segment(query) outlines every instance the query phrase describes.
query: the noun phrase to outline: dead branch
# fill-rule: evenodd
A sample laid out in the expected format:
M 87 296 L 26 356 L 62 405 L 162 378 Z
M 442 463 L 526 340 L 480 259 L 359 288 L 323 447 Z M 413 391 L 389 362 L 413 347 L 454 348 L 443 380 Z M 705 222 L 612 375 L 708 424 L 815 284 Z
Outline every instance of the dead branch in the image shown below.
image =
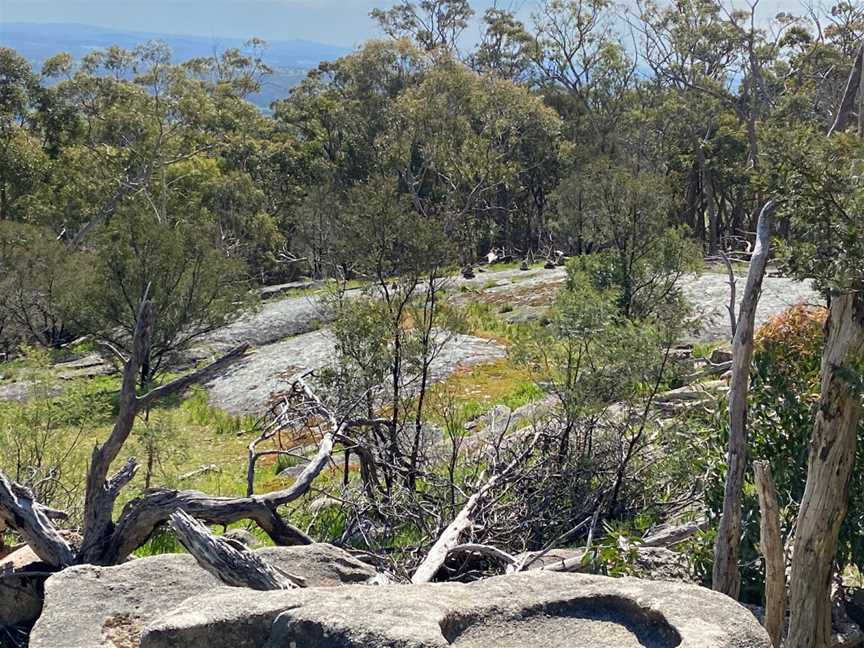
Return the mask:
M 728 284 L 730 288 L 730 301 L 727 307 L 730 319 L 731 336 L 734 341 L 737 327 L 736 306 L 736 297 L 737 280 L 734 273 L 734 269 L 731 261 L 729 257 L 724 251 L 720 251 L 720 256 L 726 267 L 729 279 Z
M 714 549 L 713 588 L 737 600 L 740 587 L 740 573 L 738 567 L 738 549 L 741 532 L 742 498 L 747 445 L 747 399 L 754 342 L 755 318 L 770 251 L 770 238 L 775 206 L 774 201 L 768 201 L 761 210 L 757 226 L 756 243 L 740 308 L 737 327 L 733 343 L 733 362 L 729 396 L 729 438 L 727 450 L 727 468 L 723 509 Z
M 412 583 L 417 584 L 429 582 L 433 579 L 445 561 L 451 550 L 459 544 L 459 540 L 462 534 L 473 525 L 475 516 L 485 499 L 532 451 L 540 435 L 538 430 L 524 452 L 505 467 L 502 471 L 495 474 L 469 498 L 455 518 L 446 528 L 432 547 L 426 557 L 417 569 L 411 579 Z
M 118 415 L 113 428 L 107 440 L 94 448 L 87 477 L 85 500 L 85 516 L 82 546 L 78 558 L 79 562 L 98 564 L 113 564 L 106 559 L 105 552 L 109 539 L 116 530 L 112 519 L 114 504 L 121 490 L 135 475 L 137 463 L 131 458 L 116 475 L 109 477 L 110 467 L 118 456 L 132 431 L 137 414 L 161 399 L 181 392 L 193 385 L 205 381 L 244 355 L 249 345 L 241 345 L 209 365 L 157 388 L 140 397 L 136 394 L 136 384 L 139 368 L 150 342 L 153 324 L 152 303 L 144 297 L 140 305 L 133 340 L 133 350 L 123 369 Z
M 42 561 L 54 567 L 62 568 L 75 563 L 74 553 L 71 546 L 64 540 L 39 504 L 35 502 L 28 490 L 11 481 L 0 471 L 0 520 L 7 526 L 17 531 Z
M 199 522 L 180 509 L 171 514 L 170 520 L 179 540 L 202 567 L 228 585 L 235 587 L 244 587 L 262 591 L 294 589 L 299 586 L 286 576 L 270 566 L 256 554 L 230 540 L 214 536 L 205 525 Z
M 516 563 L 516 558 L 512 555 L 496 547 L 489 545 L 473 543 L 465 543 L 453 547 L 449 550 L 448 555 L 463 554 L 470 554 L 482 556 L 491 560 L 505 567 L 508 567 Z
M 784 630 L 785 608 L 785 560 L 780 528 L 780 513 L 777 497 L 777 493 L 770 466 L 767 461 L 757 461 L 753 463 L 761 516 L 760 525 L 760 551 L 763 556 L 765 567 L 765 609 L 764 626 L 775 648 L 781 648 Z

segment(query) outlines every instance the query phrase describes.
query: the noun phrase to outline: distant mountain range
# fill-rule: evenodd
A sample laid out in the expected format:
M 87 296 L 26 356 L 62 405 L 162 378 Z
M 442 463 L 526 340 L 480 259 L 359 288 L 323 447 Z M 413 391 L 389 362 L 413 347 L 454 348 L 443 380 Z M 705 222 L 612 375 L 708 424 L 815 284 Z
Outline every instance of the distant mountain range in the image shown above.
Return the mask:
M 67 52 L 77 59 L 94 50 L 116 45 L 127 49 L 151 40 L 163 41 L 172 49 L 176 62 L 196 57 L 209 56 L 228 48 L 243 46 L 243 40 L 235 38 L 191 36 L 114 30 L 95 26 L 67 23 L 0 23 L 0 45 L 14 49 L 31 62 L 37 70 L 50 57 L 61 52 Z M 323 61 L 336 59 L 350 52 L 348 48 L 301 40 L 269 42 L 263 58 L 276 72 L 265 81 L 265 88 L 252 100 L 265 111 L 273 100 L 286 96 L 288 90 L 301 80 L 307 72 Z

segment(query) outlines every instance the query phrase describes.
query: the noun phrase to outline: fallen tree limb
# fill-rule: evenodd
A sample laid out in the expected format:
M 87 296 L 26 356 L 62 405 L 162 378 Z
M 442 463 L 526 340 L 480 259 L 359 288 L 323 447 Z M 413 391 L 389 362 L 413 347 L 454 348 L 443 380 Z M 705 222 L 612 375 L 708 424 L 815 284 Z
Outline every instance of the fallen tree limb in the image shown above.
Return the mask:
M 105 547 L 104 556 L 107 564 L 116 564 L 123 561 L 136 549 L 147 541 L 157 527 L 165 523 L 174 511 L 181 510 L 208 524 L 226 525 L 242 520 L 253 520 L 277 545 L 286 546 L 313 543 L 312 539 L 300 530 L 284 521 L 273 506 L 268 505 L 255 496 L 238 498 L 216 497 L 195 491 L 155 490 L 131 501 L 125 506 Z
M 512 555 L 496 547 L 489 545 L 473 543 L 466 543 L 452 547 L 449 551 L 449 555 L 462 554 L 473 554 L 482 556 L 491 560 L 505 567 L 510 566 L 516 563 L 516 558 Z
M 75 560 L 73 549 L 63 538 L 38 503 L 34 501 L 28 490 L 11 481 L 0 471 L 0 518 L 8 527 L 16 530 L 41 560 L 53 567 L 61 568 L 74 564 Z
M 490 492 L 509 475 L 511 471 L 525 459 L 532 450 L 541 432 L 537 432 L 525 451 L 504 468 L 501 472 L 495 474 L 469 498 L 455 518 L 444 530 L 412 577 L 412 583 L 417 584 L 429 582 L 434 578 L 453 548 L 459 545 L 459 540 L 462 534 L 473 525 L 474 518 L 480 506 Z
M 203 568 L 230 586 L 247 588 L 262 591 L 294 589 L 299 586 L 285 575 L 274 569 L 257 555 L 226 539 L 214 536 L 205 525 L 199 522 L 180 509 L 171 514 L 170 520 L 180 542 Z
M 668 547 L 684 541 L 690 538 L 697 533 L 705 530 L 710 527 L 710 523 L 706 520 L 698 520 L 681 525 L 665 528 L 646 537 L 641 541 L 641 546 L 652 547 Z

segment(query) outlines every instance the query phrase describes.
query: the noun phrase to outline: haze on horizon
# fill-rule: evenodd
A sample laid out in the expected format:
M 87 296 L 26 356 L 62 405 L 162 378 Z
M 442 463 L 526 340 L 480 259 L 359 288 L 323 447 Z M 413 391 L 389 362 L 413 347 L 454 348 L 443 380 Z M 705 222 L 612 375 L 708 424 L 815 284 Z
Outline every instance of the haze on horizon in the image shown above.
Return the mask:
M 368 15 L 372 8 L 393 6 L 392 0 L 0 0 L 0 41 L 3 22 L 62 23 L 78 23 L 116 30 L 210 37 L 246 38 L 257 36 L 271 41 L 300 39 L 348 47 L 353 47 L 380 33 Z M 474 0 L 472 4 L 479 17 L 490 5 L 515 10 L 520 17 L 527 20 L 536 4 L 535 0 Z M 803 6 L 796 0 L 763 0 L 760 8 L 768 15 L 781 11 L 800 12 Z

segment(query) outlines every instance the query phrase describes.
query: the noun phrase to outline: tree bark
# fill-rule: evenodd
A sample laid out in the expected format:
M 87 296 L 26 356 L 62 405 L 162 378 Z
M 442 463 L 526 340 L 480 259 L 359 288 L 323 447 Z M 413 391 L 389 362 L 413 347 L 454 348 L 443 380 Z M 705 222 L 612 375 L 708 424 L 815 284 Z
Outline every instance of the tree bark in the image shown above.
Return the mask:
M 847 510 L 849 482 L 855 459 L 857 430 L 862 411 L 861 395 L 852 383 L 855 375 L 852 364 L 864 351 L 864 294 L 846 293 L 832 298 L 827 324 L 827 339 L 822 361 L 821 396 L 810 447 L 807 481 L 798 516 L 792 563 L 790 601 L 790 628 L 786 648 L 828 648 L 831 640 L 831 608 L 830 601 L 831 579 L 840 528 Z
M 765 603 L 764 626 L 775 648 L 781 648 L 784 630 L 786 593 L 785 588 L 785 568 L 784 549 L 780 527 L 780 514 L 776 488 L 769 463 L 765 461 L 758 461 L 753 464 L 760 509 L 760 550 L 762 554 L 765 568 Z
M 0 523 L 19 532 L 24 540 L 41 560 L 52 567 L 62 568 L 75 563 L 73 548 L 64 540 L 50 520 L 47 509 L 38 504 L 26 489 L 13 482 L 0 471 Z
M 286 575 L 276 570 L 254 553 L 228 540 L 214 536 L 208 528 L 181 510 L 171 513 L 171 522 L 181 543 L 204 569 L 231 587 L 242 587 L 263 591 L 294 589 L 299 586 Z
M 750 369 L 752 360 L 756 311 L 770 252 L 770 236 L 775 202 L 770 201 L 762 208 L 758 222 L 756 240 L 745 288 L 742 298 L 733 345 L 733 360 L 729 399 L 729 436 L 727 452 L 727 472 L 725 484 L 723 509 L 714 549 L 713 588 L 737 600 L 740 589 L 740 573 L 738 567 L 738 548 L 741 534 L 742 496 L 747 448 L 747 435 L 746 424 Z

